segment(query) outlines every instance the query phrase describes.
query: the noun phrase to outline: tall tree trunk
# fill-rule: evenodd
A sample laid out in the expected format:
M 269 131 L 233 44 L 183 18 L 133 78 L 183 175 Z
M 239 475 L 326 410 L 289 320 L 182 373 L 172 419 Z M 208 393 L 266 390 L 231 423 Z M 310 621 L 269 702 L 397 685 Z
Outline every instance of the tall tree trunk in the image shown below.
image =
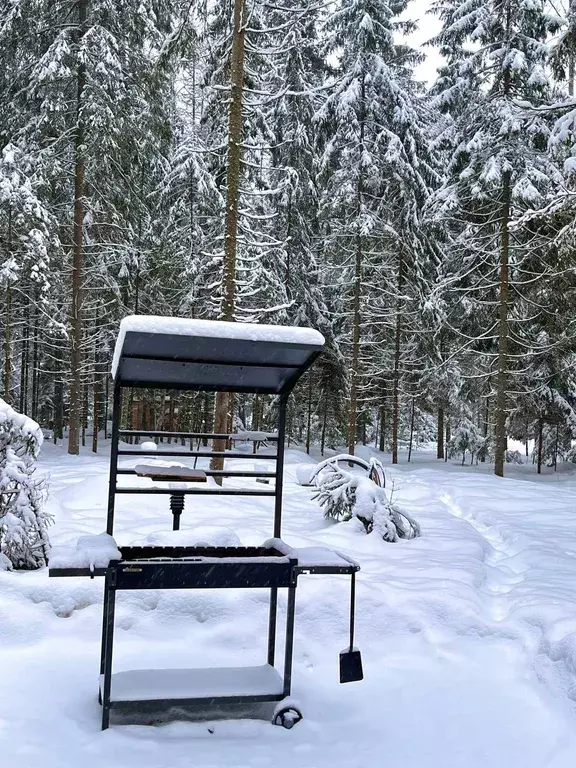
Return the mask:
M 489 430 L 490 403 L 489 393 L 486 398 L 486 402 L 485 409 L 483 431 L 483 436 L 486 442 L 488 440 Z M 484 464 L 486 460 L 486 455 L 487 451 L 485 450 L 482 455 L 481 460 Z M 488 381 L 488 391 L 490 385 Z
M 308 399 L 307 410 L 306 442 L 306 453 L 310 455 L 311 439 L 311 427 L 312 405 L 312 377 L 309 373 Z
M 556 473 L 557 469 L 558 452 L 559 444 L 559 424 L 557 424 L 556 427 L 555 443 L 554 456 L 554 470 Z
M 28 388 L 28 356 L 30 324 L 29 317 L 29 307 L 24 307 L 23 322 L 21 333 L 20 346 L 21 350 L 20 357 L 20 382 L 19 405 L 19 411 L 22 413 L 28 413 L 28 404 L 27 400 Z
M 415 411 L 415 399 L 416 398 L 412 397 L 411 407 L 410 428 L 409 446 L 408 453 L 408 457 L 407 459 L 409 464 L 411 462 L 412 450 L 414 429 Z
M 81 442 L 83 448 L 86 444 L 86 433 L 88 425 L 89 397 L 89 387 L 87 381 L 82 388 L 82 414 L 81 437 Z
M 10 390 L 11 386 L 12 366 L 12 290 L 9 282 L 6 286 L 5 297 L 6 311 L 4 333 L 4 339 L 3 394 L 3 398 L 7 404 L 11 405 L 11 399 Z M 9 205 L 8 214 L 7 250 L 9 258 L 12 250 L 12 209 Z
M 542 474 L 543 453 L 543 418 L 541 417 L 538 422 L 538 439 L 537 462 L 537 473 Z
M 39 398 L 39 386 L 40 382 L 39 369 L 39 313 L 36 304 L 35 309 L 35 313 L 33 337 L 32 372 L 32 397 L 31 410 L 32 418 L 36 421 L 38 421 Z
M 104 402 L 103 425 L 103 437 L 105 441 L 108 436 L 108 421 L 109 399 L 109 376 L 107 370 L 104 374 Z
M 438 407 L 437 426 L 437 459 L 444 459 L 444 408 L 441 406 Z
M 253 397 L 252 414 L 252 431 L 259 431 L 260 427 L 260 419 L 259 396 L 257 392 Z
M 97 453 L 98 449 L 98 437 L 100 418 L 100 378 L 96 361 L 95 361 L 93 385 L 93 425 L 92 448 L 93 453 Z
M 363 245 L 361 233 L 357 231 L 356 238 L 356 247 L 353 304 L 352 353 L 350 399 L 348 429 L 348 453 L 354 456 L 356 441 L 357 412 L 358 396 L 361 316 L 360 311 L 363 252 Z M 364 115 L 365 85 L 362 77 L 361 88 L 361 103 L 359 151 L 362 158 L 364 151 L 365 124 Z M 363 165 L 361 161 L 359 169 L 356 197 L 358 220 L 361 215 L 363 207 Z
M 361 236 L 357 235 L 353 305 L 352 353 L 350 399 L 348 429 L 348 453 L 354 456 L 356 441 L 357 406 L 358 398 L 359 360 L 360 332 L 360 302 L 362 267 L 362 251 Z
M 79 452 L 79 433 L 82 415 L 82 349 L 83 333 L 82 310 L 83 301 L 84 223 L 84 162 L 83 153 L 84 131 L 82 110 L 84 93 L 86 82 L 86 68 L 83 59 L 79 59 L 77 70 L 76 97 L 76 126 L 74 140 L 75 163 L 74 176 L 75 185 L 74 192 L 73 256 L 72 271 L 71 334 L 71 376 L 68 453 L 76 456 Z M 78 32 L 77 43 L 79 44 L 85 34 L 88 0 L 78 0 Z
M 327 418 L 328 400 L 326 390 L 323 393 L 323 415 L 322 419 L 321 442 L 321 455 L 324 457 L 326 432 Z
M 9 405 L 11 402 L 11 394 L 10 394 L 12 370 L 11 341 L 12 317 L 11 318 L 12 300 L 12 291 L 9 284 L 6 288 L 6 318 L 4 332 L 4 360 L 3 383 L 3 398 Z
M 225 225 L 224 259 L 223 266 L 221 320 L 234 321 L 236 292 L 236 263 L 240 180 L 241 172 L 243 125 L 242 113 L 244 84 L 245 40 L 245 0 L 234 0 L 232 49 L 231 54 L 231 94 L 228 121 L 227 173 L 227 191 Z M 214 427 L 216 433 L 227 433 L 230 406 L 228 393 L 219 392 L 216 397 Z M 211 469 L 220 470 L 224 468 L 224 458 L 214 457 L 210 464 Z M 213 440 L 213 451 L 224 451 L 226 444 L 226 440 Z M 221 478 L 216 478 L 216 482 L 221 483 Z
M 576 0 L 570 0 L 569 7 L 568 20 L 571 36 L 568 69 L 568 92 L 571 99 L 574 95 L 575 65 L 576 30 Z
M 505 171 L 503 175 L 500 246 L 499 306 L 499 334 L 498 367 L 495 421 L 495 475 L 502 477 L 504 473 L 504 469 L 507 439 L 506 432 L 508 373 L 508 342 L 509 266 L 509 227 L 511 200 L 511 171 Z
M 444 459 L 446 463 L 448 459 L 448 452 L 449 444 L 451 437 L 451 426 L 449 417 L 446 421 L 445 432 L 445 457 Z
M 393 411 L 392 434 L 392 463 L 397 465 L 398 461 L 399 414 L 399 397 L 400 375 L 400 361 L 402 329 L 401 320 L 401 294 L 403 283 L 403 260 L 402 255 L 399 255 L 397 285 L 398 293 L 396 311 L 395 345 L 394 358 L 393 383 Z

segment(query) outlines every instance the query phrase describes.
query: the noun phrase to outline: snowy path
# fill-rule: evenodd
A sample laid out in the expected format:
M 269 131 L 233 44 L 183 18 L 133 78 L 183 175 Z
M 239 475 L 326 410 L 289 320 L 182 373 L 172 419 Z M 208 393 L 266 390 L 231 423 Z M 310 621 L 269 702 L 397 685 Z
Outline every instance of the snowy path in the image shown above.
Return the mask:
M 353 524 L 327 525 L 306 490 L 294 484 L 296 465 L 303 456 L 290 451 L 286 471 L 284 538 L 293 545 L 325 544 L 347 551 L 362 563 L 358 589 L 358 643 L 364 652 L 365 682 L 341 687 L 337 681 L 337 652 L 346 645 L 347 584 L 337 577 L 309 577 L 299 591 L 294 693 L 303 705 L 305 720 L 290 733 L 260 721 L 219 721 L 210 734 L 205 724 L 175 723 L 160 727 L 122 726 L 101 734 L 96 694 L 102 585 L 96 580 L 48 580 L 46 573 L 0 574 L 0 752 L 2 765 L 99 768 L 198 766 L 202 767 L 400 768 L 569 768 L 576 760 L 576 495 L 564 487 L 493 478 L 432 464 L 392 472 L 398 500 L 422 523 L 423 537 L 391 546 L 359 532 Z M 120 594 L 115 669 L 260 663 L 265 649 L 266 595 L 258 592 L 223 592 Z M 103 529 L 107 476 L 107 456 L 71 458 L 49 445 L 43 462 L 51 474 L 55 543 L 74 542 L 79 534 Z M 228 525 L 245 544 L 258 543 L 269 536 L 272 516 L 271 500 L 246 501 L 230 498 L 192 503 L 185 514 L 185 527 Z M 170 528 L 170 515 L 151 497 L 135 500 L 124 501 L 118 520 L 118 540 L 128 543 Z

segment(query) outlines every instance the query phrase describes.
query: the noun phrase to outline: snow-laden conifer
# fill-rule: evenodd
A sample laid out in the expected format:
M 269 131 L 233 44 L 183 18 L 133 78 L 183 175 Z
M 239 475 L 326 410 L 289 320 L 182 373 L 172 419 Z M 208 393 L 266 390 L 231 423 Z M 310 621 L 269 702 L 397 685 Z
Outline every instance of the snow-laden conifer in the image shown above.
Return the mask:
M 43 482 L 35 477 L 35 463 L 42 444 L 43 436 L 38 424 L 11 408 L 4 400 L 0 399 L 0 570 L 8 568 L 25 569 L 35 569 L 46 565 L 49 546 L 47 531 L 51 518 L 44 508 L 45 496 Z

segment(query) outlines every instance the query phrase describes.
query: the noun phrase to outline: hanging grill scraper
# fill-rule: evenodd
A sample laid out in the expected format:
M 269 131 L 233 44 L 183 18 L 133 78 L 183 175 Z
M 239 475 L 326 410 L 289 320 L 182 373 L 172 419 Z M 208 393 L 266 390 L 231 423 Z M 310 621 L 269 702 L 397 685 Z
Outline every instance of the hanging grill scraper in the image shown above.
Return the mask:
M 355 572 L 351 576 L 350 611 L 350 640 L 349 647 L 340 652 L 340 683 L 347 683 L 363 680 L 363 670 L 361 654 L 360 650 L 354 647 L 355 596 Z

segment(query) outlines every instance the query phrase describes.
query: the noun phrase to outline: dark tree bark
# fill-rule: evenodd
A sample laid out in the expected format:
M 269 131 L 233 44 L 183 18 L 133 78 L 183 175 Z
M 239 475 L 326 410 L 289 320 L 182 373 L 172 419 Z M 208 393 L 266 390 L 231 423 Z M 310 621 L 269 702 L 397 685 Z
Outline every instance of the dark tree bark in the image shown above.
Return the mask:
M 488 440 L 489 430 L 490 400 L 490 396 L 486 396 L 486 401 L 484 417 L 483 432 L 483 436 L 485 440 Z M 485 464 L 486 458 L 486 452 L 485 450 L 480 461 Z M 489 388 L 489 382 L 488 385 Z
M 558 450 L 559 444 L 559 424 L 557 424 L 556 427 L 555 443 L 554 460 L 554 470 L 556 473 L 557 469 Z
M 33 338 L 32 367 L 32 395 L 31 412 L 33 420 L 38 421 L 39 399 L 39 388 L 40 384 L 39 367 L 39 335 L 40 331 L 39 322 L 39 313 L 36 304 L 35 311 Z
M 98 437 L 100 418 L 100 378 L 97 366 L 95 362 L 93 385 L 93 424 L 92 447 L 92 453 L 98 453 Z
M 83 301 L 84 233 L 84 175 L 85 169 L 83 153 L 84 129 L 82 110 L 86 80 L 86 68 L 83 60 L 79 60 L 77 70 L 76 95 L 76 125 L 74 135 L 75 166 L 74 171 L 74 215 L 73 238 L 72 287 L 71 318 L 71 376 L 68 453 L 76 456 L 79 452 L 79 433 L 82 415 L 82 358 L 83 324 L 82 315 Z M 78 0 L 78 31 L 77 42 L 79 43 L 85 33 L 88 0 Z
M 357 436 L 357 419 L 360 349 L 360 338 L 361 316 L 360 306 L 363 263 L 363 243 L 361 233 L 357 232 L 356 237 L 355 272 L 354 277 L 353 310 L 352 347 L 352 356 L 350 390 L 350 398 L 348 432 L 348 454 L 354 455 Z M 364 151 L 365 123 L 364 116 L 365 85 L 362 77 L 361 88 L 361 103 L 359 151 L 362 155 Z M 356 194 L 357 214 L 359 218 L 363 205 L 364 188 L 363 165 L 360 164 Z
M 537 473 L 540 474 L 542 473 L 543 451 L 543 418 L 541 417 L 538 422 L 538 439 L 537 462 Z
M 89 400 L 89 388 L 87 382 L 82 388 L 82 401 L 81 424 L 81 443 L 84 448 L 86 444 L 86 435 L 88 424 Z
M 403 281 L 403 260 L 402 255 L 399 255 L 397 284 L 398 294 L 396 310 L 396 319 L 394 357 L 393 384 L 393 406 L 392 429 L 392 464 L 398 464 L 399 413 L 400 364 L 401 352 L 402 325 L 401 320 L 401 300 L 400 293 L 402 289 Z
M 442 406 L 438 406 L 437 425 L 437 459 L 444 459 L 444 410 Z
M 325 391 L 323 394 L 323 415 L 322 420 L 321 443 L 321 455 L 324 456 L 325 446 L 326 429 L 327 419 L 327 410 L 328 404 L 327 395 Z
M 409 443 L 408 456 L 407 460 L 409 464 L 411 461 L 413 441 L 414 428 L 415 412 L 415 399 L 413 396 L 411 404 L 410 431 Z
M 507 170 L 503 175 L 501 221 L 499 295 L 499 325 L 498 368 L 495 421 L 495 466 L 494 471 L 497 476 L 503 477 L 507 442 L 506 423 L 508 399 L 507 393 L 508 385 L 508 339 L 509 333 L 508 322 L 509 300 L 509 230 L 511 199 L 511 173 Z
M 6 314 L 4 332 L 4 358 L 3 381 L 3 398 L 7 404 L 11 405 L 11 393 L 12 361 L 12 338 L 11 334 L 12 330 L 12 292 L 9 282 L 6 287 L 5 294 Z M 8 212 L 7 251 L 9 256 L 12 248 L 12 209 L 10 205 Z
M 104 392 L 105 390 L 104 399 L 103 430 L 104 441 L 108 436 L 108 421 L 109 399 L 109 377 L 107 371 L 104 375 Z
M 307 412 L 306 442 L 306 450 L 307 454 L 310 454 L 311 440 L 311 428 L 312 406 L 312 377 L 309 373 L 309 377 Z
M 24 320 L 21 332 L 21 340 L 20 347 L 21 351 L 20 358 L 20 382 L 19 411 L 22 413 L 28 413 L 28 392 L 29 348 L 29 329 L 30 325 L 28 308 L 25 308 L 23 318 Z
M 227 190 L 225 228 L 224 259 L 222 281 L 222 297 L 221 320 L 233 321 L 235 314 L 236 284 L 236 263 L 239 199 L 242 156 L 243 120 L 242 114 L 244 85 L 245 43 L 245 0 L 234 0 L 233 17 L 233 29 L 231 59 L 231 94 L 228 121 L 227 173 Z M 219 392 L 216 397 L 214 427 L 216 433 L 228 433 L 230 399 L 227 393 Z M 224 467 L 224 458 L 212 458 L 210 465 L 211 469 L 220 470 Z M 214 440 L 213 451 L 224 451 L 226 446 L 226 440 Z M 217 483 L 222 484 L 221 478 L 216 478 Z

